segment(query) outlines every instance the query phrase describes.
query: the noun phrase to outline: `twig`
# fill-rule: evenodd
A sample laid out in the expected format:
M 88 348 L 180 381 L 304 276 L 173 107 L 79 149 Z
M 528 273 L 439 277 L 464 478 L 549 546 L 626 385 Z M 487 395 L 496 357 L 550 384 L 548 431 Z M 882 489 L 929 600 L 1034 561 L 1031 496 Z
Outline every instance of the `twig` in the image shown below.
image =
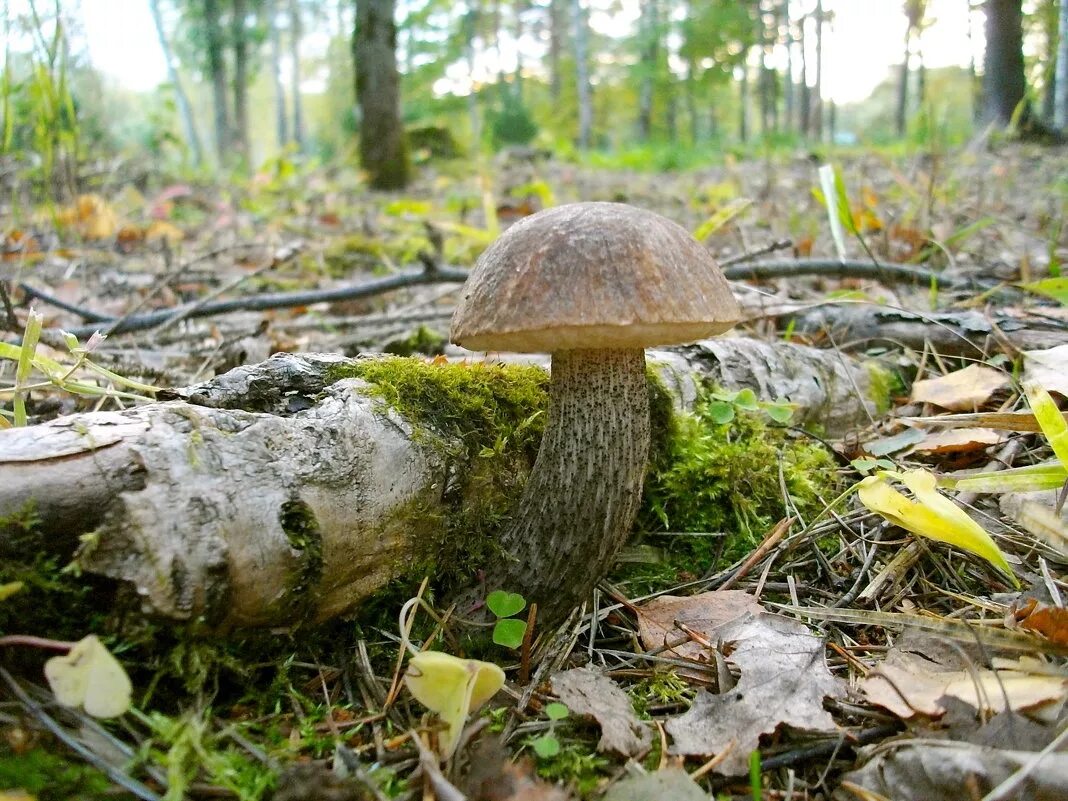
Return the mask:
M 793 241 L 789 239 L 776 240 L 762 247 L 727 258 L 720 261 L 721 268 L 726 268 L 732 265 L 748 262 L 761 256 L 791 247 L 793 245 Z
M 158 327 L 157 333 L 162 333 L 183 320 L 195 314 L 197 310 L 202 308 L 214 299 L 237 287 L 246 281 L 261 274 L 266 271 L 280 266 L 291 260 L 303 250 L 304 246 L 303 242 L 299 240 L 288 244 L 277 250 L 269 261 L 250 273 L 242 275 L 227 283 L 190 305 L 178 309 Z
M 400 289 L 430 283 L 465 282 L 468 271 L 443 268 L 434 271 L 424 269 L 418 272 L 408 271 L 357 285 L 330 289 L 283 293 L 266 293 L 228 300 L 205 303 L 189 313 L 186 317 L 193 318 L 215 316 L 236 311 L 258 311 L 364 298 Z M 109 332 L 114 334 L 151 329 L 167 321 L 179 310 L 173 307 L 142 315 L 131 316 Z M 101 326 L 78 326 L 68 331 L 79 337 L 89 336 Z
M 716 589 L 725 590 L 730 588 L 742 578 L 774 548 L 783 538 L 794 521 L 794 517 L 788 517 L 779 521 L 761 544 L 745 561 L 734 574 Z
M 751 279 L 756 280 L 814 275 L 839 278 L 874 278 L 889 282 L 928 285 L 935 280 L 940 286 L 967 287 L 972 281 L 954 278 L 926 269 L 904 264 L 884 262 L 877 264 L 867 261 L 852 261 L 832 259 L 813 258 L 776 261 L 759 261 L 726 268 L 722 271 L 729 280 Z

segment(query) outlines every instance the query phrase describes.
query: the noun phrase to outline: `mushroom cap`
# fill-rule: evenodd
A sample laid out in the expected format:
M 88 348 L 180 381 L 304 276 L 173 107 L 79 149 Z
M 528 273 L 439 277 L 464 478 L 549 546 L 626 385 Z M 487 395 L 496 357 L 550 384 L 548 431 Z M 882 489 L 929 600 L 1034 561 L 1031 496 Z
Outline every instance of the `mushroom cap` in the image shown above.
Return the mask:
M 722 333 L 739 321 L 740 309 L 725 278 L 709 252 L 679 225 L 655 213 L 620 203 L 588 202 L 560 206 L 541 211 L 514 224 L 483 253 L 469 274 L 462 299 L 452 319 L 451 341 L 469 349 L 544 352 L 571 349 L 638 348 L 688 342 Z

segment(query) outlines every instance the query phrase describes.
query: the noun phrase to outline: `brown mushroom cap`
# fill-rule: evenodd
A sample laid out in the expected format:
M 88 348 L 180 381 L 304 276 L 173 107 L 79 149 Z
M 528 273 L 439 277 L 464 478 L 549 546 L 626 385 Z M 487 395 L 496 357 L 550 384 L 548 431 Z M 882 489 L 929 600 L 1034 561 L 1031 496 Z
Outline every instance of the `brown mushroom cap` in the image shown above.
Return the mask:
M 452 319 L 451 341 L 473 350 L 504 350 L 516 352 L 547 352 L 566 349 L 637 348 L 688 342 L 722 333 L 738 322 L 741 312 L 725 278 L 709 252 L 679 225 L 655 213 L 620 203 L 590 202 L 553 207 L 526 218 L 512 226 L 482 254 L 468 278 L 463 297 Z

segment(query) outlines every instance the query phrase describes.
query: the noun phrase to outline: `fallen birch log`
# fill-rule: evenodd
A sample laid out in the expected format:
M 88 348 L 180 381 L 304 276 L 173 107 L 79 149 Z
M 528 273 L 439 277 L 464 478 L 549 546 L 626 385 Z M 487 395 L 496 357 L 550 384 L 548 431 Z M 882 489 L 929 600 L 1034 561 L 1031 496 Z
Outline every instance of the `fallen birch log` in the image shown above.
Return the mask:
M 148 612 L 177 620 L 202 619 L 215 628 L 289 625 L 305 620 L 321 621 L 354 608 L 392 579 L 405 574 L 433 542 L 410 517 L 414 508 L 429 516 L 442 509 L 458 465 L 357 378 L 339 378 L 361 361 L 336 356 L 280 354 L 262 363 L 236 369 L 205 383 L 169 393 L 170 399 L 123 411 L 73 415 L 28 428 L 0 431 L 0 558 L 13 547 L 26 547 L 26 530 L 15 521 L 33 517 L 34 546 L 68 555 L 77 548 L 81 568 L 133 585 Z M 835 352 L 741 339 L 722 339 L 649 354 L 679 407 L 692 402 L 699 381 L 731 387 L 751 386 L 763 398 L 785 397 L 797 404 L 799 422 L 840 432 L 866 420 L 873 409 L 870 368 Z

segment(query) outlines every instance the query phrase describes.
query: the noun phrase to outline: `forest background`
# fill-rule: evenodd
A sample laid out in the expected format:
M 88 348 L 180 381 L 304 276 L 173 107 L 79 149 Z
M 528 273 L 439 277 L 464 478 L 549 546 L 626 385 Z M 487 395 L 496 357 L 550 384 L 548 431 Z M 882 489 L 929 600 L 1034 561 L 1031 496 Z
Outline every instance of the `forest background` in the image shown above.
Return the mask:
M 1066 12 L 1058 0 L 753 0 L 747 3 L 724 0 L 375 0 L 315 2 L 296 0 L 148 0 L 142 2 L 11 0 L 5 3 L 0 154 L 33 153 L 45 172 L 84 155 L 142 154 L 158 165 L 184 169 L 255 168 L 278 156 L 323 162 L 354 156 L 361 124 L 397 124 L 407 130 L 409 157 L 416 160 L 513 145 L 533 146 L 598 165 L 664 169 L 692 166 L 720 156 L 810 141 L 846 146 L 898 143 L 957 145 L 990 123 L 1037 122 L 1048 132 L 1064 126 L 1067 58 L 1063 53 L 1058 92 L 1058 31 Z M 356 89 L 361 74 L 377 88 L 363 103 L 384 103 L 389 112 L 363 108 Z M 394 98 L 377 76 L 387 71 L 400 89 Z M 364 132 L 364 140 L 394 136 L 381 128 Z M 402 186 L 408 172 L 379 181 Z M 362 37 L 378 39 L 358 57 Z

